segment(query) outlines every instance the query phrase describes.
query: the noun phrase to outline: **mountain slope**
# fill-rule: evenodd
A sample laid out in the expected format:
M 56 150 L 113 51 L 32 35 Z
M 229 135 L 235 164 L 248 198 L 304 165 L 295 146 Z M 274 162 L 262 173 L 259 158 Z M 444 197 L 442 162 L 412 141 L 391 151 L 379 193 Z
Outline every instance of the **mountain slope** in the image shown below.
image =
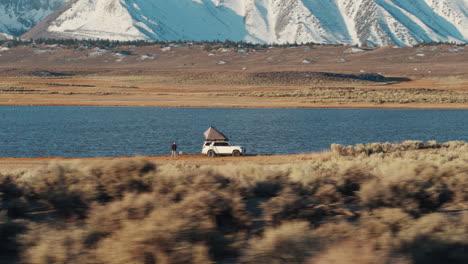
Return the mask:
M 8 34 L 4 33 L 0 33 L 0 40 L 9 40 L 14 38 L 14 37 Z
M 59 8 L 66 0 L 0 0 L 0 32 L 9 34 L 10 35 L 18 36 L 24 33 L 39 22 Z
M 413 45 L 422 41 L 464 42 L 468 41 L 468 0 L 330 0 L 326 1 L 320 0 L 180 0 L 176 1 L 158 0 L 74 0 L 69 7 L 56 12 L 47 22 L 29 32 L 25 37 L 50 36 L 65 38 L 105 38 L 119 40 L 146 39 L 161 40 L 228 40 L 268 43 L 278 43 L 311 42 L 333 44 L 384 45 Z

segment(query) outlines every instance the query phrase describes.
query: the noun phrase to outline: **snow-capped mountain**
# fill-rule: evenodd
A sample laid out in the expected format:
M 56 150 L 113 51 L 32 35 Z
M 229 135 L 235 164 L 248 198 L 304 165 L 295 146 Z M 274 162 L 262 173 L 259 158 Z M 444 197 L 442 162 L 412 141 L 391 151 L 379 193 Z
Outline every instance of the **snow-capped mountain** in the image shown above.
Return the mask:
M 97 38 L 123 40 L 143 39 L 164 40 L 228 40 L 268 43 L 292 43 L 297 42 L 334 43 L 366 45 L 413 45 L 422 41 L 468 42 L 468 0 L 72 0 L 67 7 L 56 12 L 45 21 L 27 33 L 24 37 Z
M 14 37 L 8 34 L 4 33 L 0 33 L 0 40 L 10 40 L 14 38 Z
M 59 8 L 66 0 L 0 0 L 0 32 L 15 36 L 19 36 L 27 31 L 32 27 Z

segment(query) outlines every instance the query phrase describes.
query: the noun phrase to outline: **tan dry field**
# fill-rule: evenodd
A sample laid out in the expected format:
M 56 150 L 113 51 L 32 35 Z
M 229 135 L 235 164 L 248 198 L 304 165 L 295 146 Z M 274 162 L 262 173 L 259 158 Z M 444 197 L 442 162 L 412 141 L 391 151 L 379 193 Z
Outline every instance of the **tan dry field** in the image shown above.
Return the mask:
M 289 164 L 301 163 L 306 161 L 328 159 L 332 152 L 324 152 L 322 153 L 299 154 L 291 155 L 274 155 L 264 156 L 260 155 L 256 156 L 243 156 L 239 157 L 223 156 L 214 158 L 210 158 L 204 155 L 199 154 L 189 155 L 183 155 L 173 158 L 170 156 L 144 156 L 145 159 L 159 165 L 170 164 L 214 165 L 239 164 L 255 164 L 266 165 Z M 97 162 L 122 160 L 123 161 L 136 158 L 134 157 L 116 157 L 94 158 L 73 158 L 51 157 L 27 158 L 16 158 L 0 157 L 0 172 L 9 172 L 21 170 L 41 169 L 46 167 L 50 164 L 60 162 L 60 163 L 89 162 Z
M 370 49 L 360 52 L 353 51 L 352 47 L 338 46 L 325 46 L 282 48 L 270 48 L 244 52 L 234 49 L 219 49 L 205 51 L 202 46 L 162 48 L 158 46 L 148 47 L 133 47 L 125 46 L 108 50 L 93 48 L 81 50 L 68 49 L 56 45 L 50 46 L 18 47 L 0 52 L 0 105 L 150 106 L 173 107 L 245 107 L 274 108 L 315 108 L 319 107 L 350 108 L 415 108 L 468 109 L 468 48 L 448 45 L 398 48 L 392 47 Z M 347 76 L 335 76 L 327 73 L 354 75 L 376 73 L 386 76 L 386 81 L 378 82 L 358 79 Z M 48 71 L 67 75 L 47 75 Z

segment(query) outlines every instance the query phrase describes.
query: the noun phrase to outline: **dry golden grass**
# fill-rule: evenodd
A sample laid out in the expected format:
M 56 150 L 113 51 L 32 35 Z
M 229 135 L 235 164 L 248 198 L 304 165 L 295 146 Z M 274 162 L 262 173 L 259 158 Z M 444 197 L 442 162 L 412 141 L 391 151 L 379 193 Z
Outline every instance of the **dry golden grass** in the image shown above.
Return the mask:
M 249 245 L 244 255 L 244 262 L 264 264 L 299 263 L 304 263 L 306 259 L 318 250 L 319 239 L 315 235 L 308 222 L 296 222 L 292 221 L 284 224 L 276 228 L 269 228 L 265 229 L 263 237 L 253 238 L 249 241 Z
M 393 108 L 459 108 L 464 109 L 468 107 L 467 89 L 449 86 L 439 86 L 439 81 L 418 80 L 387 86 L 383 83 L 377 83 L 352 79 L 334 78 L 317 81 L 308 77 L 294 77 L 308 74 L 305 72 L 276 72 L 272 73 L 264 72 L 251 73 L 245 72 L 216 72 L 212 73 L 176 71 L 174 72 L 144 72 L 143 76 L 137 75 L 113 76 L 115 75 L 97 76 L 90 74 L 57 79 L 23 76 L 0 79 L 0 105 L 81 105 L 124 106 L 180 106 L 203 107 L 338 107 Z M 261 75 L 279 74 L 280 77 L 270 79 Z
M 246 92 L 236 93 L 222 93 L 218 95 L 227 96 L 256 97 L 286 97 L 301 98 L 309 100 L 314 103 L 334 102 L 341 103 L 351 102 L 358 103 L 362 102 L 379 104 L 390 103 L 404 104 L 415 103 L 446 104 L 456 103 L 459 104 L 468 104 L 468 93 L 460 91 L 448 91 L 432 89 L 395 89 L 383 88 L 373 89 L 351 88 L 314 88 L 310 89 L 305 89 L 289 91 Z
M 330 46 L 262 49 L 246 53 L 238 53 L 236 49 L 204 51 L 203 46 L 177 47 L 165 52 L 158 47 L 118 47 L 102 52 L 91 48 L 78 51 L 64 47 L 43 47 L 17 47 L 3 53 L 0 62 L 0 105 L 65 105 L 209 107 L 316 107 L 379 108 L 434 108 L 467 109 L 468 77 L 466 56 L 468 49 L 453 51 L 456 47 L 448 45 L 433 47 L 413 47 L 394 49 L 389 47 L 370 49 L 360 53 L 348 53 L 349 47 Z M 377 73 L 389 78 L 376 82 L 356 78 L 352 76 Z M 116 58 L 116 54 L 123 50 L 131 51 L 132 55 Z M 45 71 L 67 74 L 66 76 L 37 74 Z M 51 52 L 35 54 L 36 49 L 44 49 Z M 148 61 L 140 58 L 149 54 L 154 55 Z M 307 64 L 301 63 L 307 57 L 312 63 Z M 414 57 L 423 52 L 426 57 Z M 218 61 L 227 61 L 221 66 Z
M 467 228 L 468 146 L 465 142 L 427 143 L 441 148 L 417 149 L 422 144 L 408 143 L 387 146 L 388 152 L 342 156 L 338 154 L 325 154 L 323 159 L 306 160 L 295 164 L 261 165 L 250 163 L 223 165 L 193 165 L 183 163 L 158 165 L 141 158 L 102 162 L 83 161 L 53 164 L 41 169 L 19 173 L 4 173 L 0 178 L 0 252 L 9 258 L 9 262 L 35 264 L 68 263 L 102 264 L 123 263 L 355 263 L 464 263 L 468 258 L 466 251 L 468 234 Z M 402 149 L 401 145 L 414 146 Z

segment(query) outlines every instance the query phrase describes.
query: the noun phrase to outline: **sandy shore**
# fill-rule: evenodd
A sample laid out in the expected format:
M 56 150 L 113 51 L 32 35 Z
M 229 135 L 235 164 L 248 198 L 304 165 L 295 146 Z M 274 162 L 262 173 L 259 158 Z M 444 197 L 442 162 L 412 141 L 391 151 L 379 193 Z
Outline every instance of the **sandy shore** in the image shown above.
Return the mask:
M 234 157 L 226 156 L 211 158 L 201 154 L 185 155 L 177 156 L 175 159 L 170 156 L 139 156 L 160 165 L 165 164 L 176 164 L 180 163 L 184 164 L 205 165 L 218 165 L 244 163 L 267 164 L 287 164 L 304 162 L 310 160 L 316 160 L 327 159 L 331 156 L 329 152 L 322 152 L 320 153 L 297 154 L 287 155 L 262 155 Z M 136 157 L 126 157 L 113 157 L 91 158 L 73 158 L 51 157 L 25 158 L 16 158 L 0 157 L 0 173 L 10 171 L 46 168 L 49 164 L 57 162 L 98 162 L 131 159 Z

